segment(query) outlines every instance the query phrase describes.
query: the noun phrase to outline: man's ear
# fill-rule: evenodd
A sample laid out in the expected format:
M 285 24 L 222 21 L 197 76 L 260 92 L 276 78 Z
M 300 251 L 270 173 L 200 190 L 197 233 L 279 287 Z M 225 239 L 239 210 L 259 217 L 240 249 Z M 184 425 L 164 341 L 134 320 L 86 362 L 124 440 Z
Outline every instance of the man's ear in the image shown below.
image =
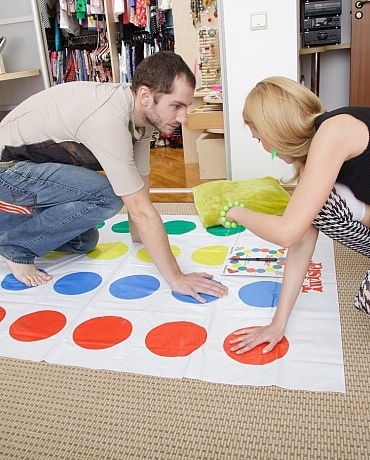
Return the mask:
M 143 106 L 147 106 L 151 103 L 152 95 L 151 91 L 150 90 L 147 86 L 140 86 L 137 91 L 137 98 Z

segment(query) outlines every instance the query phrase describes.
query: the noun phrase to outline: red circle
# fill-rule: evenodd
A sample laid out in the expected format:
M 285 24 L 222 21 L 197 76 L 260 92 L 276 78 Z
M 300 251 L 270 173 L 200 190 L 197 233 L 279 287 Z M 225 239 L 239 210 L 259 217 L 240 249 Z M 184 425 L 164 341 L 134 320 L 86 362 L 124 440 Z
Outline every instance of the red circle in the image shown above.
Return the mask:
M 223 348 L 227 355 L 231 358 L 243 364 L 260 365 L 264 365 L 272 362 L 283 357 L 287 352 L 289 348 L 289 343 L 285 336 L 283 338 L 274 348 L 275 349 L 265 354 L 261 352 L 266 345 L 266 343 L 257 346 L 251 350 L 242 354 L 238 354 L 230 349 L 234 344 L 230 344 L 229 341 L 235 338 L 234 331 L 228 335 L 224 341 Z
M 73 333 L 73 339 L 76 344 L 83 348 L 90 349 L 105 349 L 116 345 L 127 339 L 131 334 L 132 330 L 132 326 L 131 322 L 122 317 L 112 316 L 104 316 L 102 317 L 92 318 L 82 323 L 76 327 Z
M 188 356 L 204 344 L 207 338 L 207 333 L 205 328 L 191 322 L 180 321 L 162 324 L 158 326 L 150 331 L 147 335 L 145 341 L 147 348 L 153 353 L 157 355 L 167 357 Z
M 49 310 L 44 310 L 31 313 L 20 317 L 10 326 L 9 333 L 12 338 L 24 342 L 32 342 L 49 338 L 62 330 L 66 323 L 66 317 L 60 312 Z
M 4 308 L 0 306 L 0 322 L 5 318 L 6 314 L 6 310 Z

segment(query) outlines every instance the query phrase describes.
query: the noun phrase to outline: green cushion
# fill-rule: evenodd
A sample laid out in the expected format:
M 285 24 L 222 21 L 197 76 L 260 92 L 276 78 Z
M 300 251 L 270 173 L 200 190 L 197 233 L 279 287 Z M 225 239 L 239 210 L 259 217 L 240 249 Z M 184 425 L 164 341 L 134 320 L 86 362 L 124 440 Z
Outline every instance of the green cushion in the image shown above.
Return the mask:
M 230 201 L 238 201 L 244 204 L 246 208 L 259 212 L 269 214 L 282 215 L 290 199 L 290 195 L 280 184 L 278 179 L 268 176 L 260 178 L 234 181 L 224 180 L 211 181 L 192 188 L 194 198 L 194 202 L 202 223 L 205 228 L 219 225 L 220 210 Z

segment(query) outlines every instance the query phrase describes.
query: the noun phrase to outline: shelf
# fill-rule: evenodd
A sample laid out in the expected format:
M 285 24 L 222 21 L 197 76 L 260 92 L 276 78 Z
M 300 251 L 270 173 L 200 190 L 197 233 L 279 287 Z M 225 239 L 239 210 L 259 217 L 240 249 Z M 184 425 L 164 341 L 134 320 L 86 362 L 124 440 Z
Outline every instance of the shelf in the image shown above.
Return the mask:
M 299 51 L 299 55 L 313 54 L 316 53 L 330 51 L 337 50 L 350 49 L 352 44 L 348 43 L 342 43 L 344 44 L 330 45 L 326 45 L 310 47 L 301 48 Z
M 187 127 L 190 129 L 224 129 L 223 116 L 223 108 L 222 104 L 205 104 L 207 105 L 202 105 L 193 110 L 188 113 L 187 122 Z
M 306 55 L 311 56 L 311 90 L 319 97 L 320 69 L 320 57 L 322 52 L 339 50 L 350 49 L 351 45 L 350 43 L 342 43 L 335 45 L 326 45 L 311 47 L 307 47 L 299 49 L 299 56 Z
M 0 81 L 12 80 L 21 78 L 25 78 L 40 75 L 40 70 L 38 69 L 34 69 L 36 70 L 30 70 L 14 72 L 8 72 L 1 74 L 0 75 Z

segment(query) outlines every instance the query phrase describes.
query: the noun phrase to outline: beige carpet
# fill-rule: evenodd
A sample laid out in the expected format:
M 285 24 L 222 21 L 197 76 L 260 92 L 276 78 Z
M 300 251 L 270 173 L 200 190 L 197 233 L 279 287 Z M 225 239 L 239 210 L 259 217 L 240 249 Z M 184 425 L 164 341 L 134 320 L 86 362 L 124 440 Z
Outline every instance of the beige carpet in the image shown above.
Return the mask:
M 353 308 L 353 300 L 359 284 L 369 265 L 368 259 L 335 244 L 347 390 L 346 395 L 286 390 L 274 387 L 244 387 L 223 385 L 184 379 L 179 380 L 94 370 L 0 358 L 0 459 L 71 460 L 145 460 L 300 460 L 304 459 L 337 460 L 370 460 L 370 400 L 368 387 L 370 383 L 370 319 Z M 196 213 L 193 203 L 155 205 L 162 214 L 189 215 Z

